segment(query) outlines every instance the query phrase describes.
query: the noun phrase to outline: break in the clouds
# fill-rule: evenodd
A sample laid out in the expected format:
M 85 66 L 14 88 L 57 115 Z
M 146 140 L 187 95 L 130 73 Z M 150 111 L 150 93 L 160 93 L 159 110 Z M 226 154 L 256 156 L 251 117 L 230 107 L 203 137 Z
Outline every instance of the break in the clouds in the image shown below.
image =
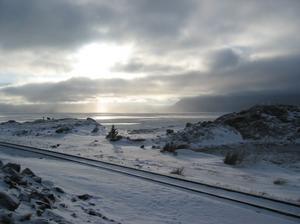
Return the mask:
M 55 0 L 51 1 L 41 0 L 0 0 L 0 102 L 2 111 L 43 108 L 47 111 L 59 111 L 60 106 L 69 110 L 96 111 L 110 111 L 118 105 L 118 110 L 125 111 L 138 109 L 146 111 L 160 110 L 164 107 L 179 110 L 203 110 L 208 105 L 221 103 L 220 97 L 238 105 L 242 101 L 246 104 L 269 102 L 299 104 L 299 91 L 297 85 L 299 83 L 300 43 L 298 36 L 300 32 L 300 2 L 296 0 L 250 1 L 231 0 L 227 1 L 195 0 L 117 0 L 108 1 L 92 0 Z M 229 104 L 222 109 L 227 110 L 228 105 L 235 110 L 236 106 Z M 188 106 L 198 105 L 197 109 Z

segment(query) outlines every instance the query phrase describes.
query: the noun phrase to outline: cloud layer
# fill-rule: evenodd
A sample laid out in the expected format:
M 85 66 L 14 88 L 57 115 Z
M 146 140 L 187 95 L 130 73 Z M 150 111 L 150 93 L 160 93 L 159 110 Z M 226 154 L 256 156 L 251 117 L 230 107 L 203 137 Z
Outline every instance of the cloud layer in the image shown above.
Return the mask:
M 300 75 L 297 69 L 300 62 L 300 55 L 294 55 L 294 56 L 274 58 L 256 61 L 245 61 L 238 65 L 229 63 L 226 69 L 213 72 L 199 72 L 193 71 L 186 73 L 176 74 L 165 76 L 149 76 L 130 80 L 118 79 L 102 79 L 74 78 L 64 81 L 52 83 L 43 83 L 27 84 L 19 86 L 5 86 L 0 89 L 0 93 L 9 97 L 20 97 L 25 101 L 31 103 L 61 103 L 86 101 L 90 102 L 102 97 L 138 97 L 145 98 L 154 96 L 159 97 L 166 96 L 170 98 L 178 98 L 199 95 L 211 95 L 214 97 L 206 96 L 203 99 L 216 99 L 214 95 L 234 96 L 238 96 L 242 99 L 244 95 L 249 101 L 249 97 L 253 99 L 253 103 L 258 103 L 263 101 L 259 98 L 263 96 L 279 96 L 284 95 L 286 99 L 291 98 L 286 102 L 298 102 L 298 98 L 292 99 L 299 96 L 299 91 Z M 240 94 L 248 92 L 248 94 Z M 264 101 L 268 100 L 264 97 Z M 280 102 L 285 103 L 281 99 Z
M 255 101 L 247 100 L 249 104 L 279 97 L 281 102 L 299 102 L 287 100 L 298 96 L 300 52 L 300 41 L 298 37 L 300 30 L 300 1 L 296 0 L 249 1 L 231 0 L 226 1 L 196 0 L 114 0 L 110 1 L 94 0 L 54 0 L 50 1 L 32 0 L 23 1 L 17 0 L 0 0 L 0 102 L 4 105 L 25 104 L 36 104 L 44 107 L 65 104 L 90 104 L 102 98 L 135 99 L 127 104 L 131 107 L 136 101 L 145 106 L 158 101 L 166 106 L 183 98 L 177 105 L 188 108 L 187 102 L 192 102 L 190 96 L 218 102 L 219 95 L 231 100 L 238 96 L 241 99 L 249 97 Z M 133 46 L 133 51 L 127 60 L 114 64 L 106 74 L 93 75 L 83 72 L 79 74 L 72 70 L 76 62 L 74 54 L 83 47 L 92 43 L 101 44 L 128 45 Z M 99 58 L 99 67 L 101 67 L 101 58 Z

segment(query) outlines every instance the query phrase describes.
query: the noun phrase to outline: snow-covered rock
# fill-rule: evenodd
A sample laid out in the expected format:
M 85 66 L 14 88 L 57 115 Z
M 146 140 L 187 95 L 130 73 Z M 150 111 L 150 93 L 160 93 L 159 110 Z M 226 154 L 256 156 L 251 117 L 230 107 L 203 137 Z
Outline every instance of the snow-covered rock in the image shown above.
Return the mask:
M 14 163 L 8 163 L 0 168 L 0 223 L 10 223 L 14 224 L 23 223 L 29 224 L 40 223 L 58 223 L 62 224 L 81 223 L 85 223 L 84 220 L 97 219 L 92 223 L 120 223 L 95 210 L 96 204 L 92 202 L 95 198 L 95 196 L 87 194 L 72 194 L 57 186 L 55 186 L 53 182 L 41 178 L 28 168 L 25 168 L 21 173 L 21 165 Z M 37 176 L 40 180 L 37 181 Z
M 0 192 L 0 207 L 3 208 L 4 208 L 10 211 L 13 211 L 17 209 L 20 203 L 16 198 L 11 196 L 5 192 Z

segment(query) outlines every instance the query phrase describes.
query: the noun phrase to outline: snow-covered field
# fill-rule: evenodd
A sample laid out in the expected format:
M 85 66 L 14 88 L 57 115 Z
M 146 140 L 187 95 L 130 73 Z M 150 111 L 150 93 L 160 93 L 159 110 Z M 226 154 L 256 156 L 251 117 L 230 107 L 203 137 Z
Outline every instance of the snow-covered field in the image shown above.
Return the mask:
M 96 121 L 92 119 L 84 120 L 73 119 L 55 120 L 43 120 L 27 123 L 19 123 L 11 122 L 0 125 L 0 139 L 4 141 L 39 147 L 47 149 L 126 165 L 162 173 L 170 173 L 178 168 L 183 168 L 183 177 L 199 181 L 280 199 L 300 203 L 300 146 L 297 139 L 281 141 L 270 141 L 264 136 L 263 140 L 244 139 L 241 133 L 226 124 L 204 122 L 196 124 L 200 121 L 207 121 L 216 119 L 216 115 L 206 116 L 200 114 L 176 115 L 168 115 L 118 116 L 94 117 Z M 242 150 L 246 156 L 242 163 L 234 166 L 223 163 L 225 153 L 231 150 Z M 113 142 L 105 138 L 112 124 L 116 124 L 119 134 L 123 136 L 121 140 Z M 181 147 L 175 153 L 161 152 L 164 145 L 172 140 Z M 277 124 L 271 116 L 265 120 L 271 120 L 272 124 Z M 242 129 L 244 134 L 253 133 L 246 129 Z M 187 122 L 194 123 L 186 127 Z M 298 116 L 296 113 L 290 116 Z
M 33 177 L 24 175 L 28 183 L 34 183 L 27 188 L 22 186 L 9 189 L 6 185 L 0 184 L 0 190 L 10 197 L 24 198 L 20 194 L 29 193 L 29 200 L 22 199 L 18 208 L 13 212 L 6 212 L 7 216 L 14 219 L 15 223 L 34 224 L 48 223 L 53 224 L 57 223 L 64 224 L 72 223 L 76 224 L 89 223 L 101 224 L 116 223 L 145 224 L 168 223 L 172 224 L 193 223 L 215 224 L 217 223 L 230 224 L 243 223 L 248 224 L 253 223 L 262 224 L 266 223 L 279 224 L 283 223 L 288 224 L 297 223 L 297 221 L 268 212 L 206 196 L 202 196 L 192 193 L 145 181 L 124 175 L 59 160 L 37 158 L 27 152 L 21 155 L 9 150 L 0 151 L 0 159 L 5 165 L 9 162 L 20 164 L 22 169 L 29 168 L 38 176 L 42 178 L 40 183 L 33 180 Z M 49 208 L 43 210 L 39 207 L 45 205 L 37 197 L 52 198 Z M 4 211 L 0 209 L 1 216 Z M 0 205 L 4 205 L 1 200 Z

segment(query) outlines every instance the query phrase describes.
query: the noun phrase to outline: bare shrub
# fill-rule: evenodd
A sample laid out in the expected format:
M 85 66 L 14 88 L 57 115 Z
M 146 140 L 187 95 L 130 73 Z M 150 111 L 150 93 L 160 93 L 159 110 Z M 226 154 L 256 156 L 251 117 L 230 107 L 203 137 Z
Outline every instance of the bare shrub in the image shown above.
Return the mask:
M 273 184 L 278 185 L 285 185 L 287 182 L 287 180 L 280 178 L 279 178 L 275 180 L 274 179 Z
M 245 158 L 245 153 L 242 151 L 229 151 L 231 152 L 227 152 L 225 157 L 224 159 L 224 163 L 230 165 L 234 165 L 241 164 Z
M 168 143 L 166 143 L 166 144 L 161 150 L 161 152 L 167 152 L 176 153 L 177 146 L 172 142 Z
M 177 154 L 176 150 L 179 149 L 186 149 L 191 147 L 187 144 L 176 144 L 172 142 L 169 143 L 166 143 L 164 147 L 159 151 L 162 152 L 167 152 L 174 153 L 175 155 Z
M 176 168 L 169 173 L 171 174 L 179 175 L 183 176 L 184 167 L 178 167 L 180 168 Z

